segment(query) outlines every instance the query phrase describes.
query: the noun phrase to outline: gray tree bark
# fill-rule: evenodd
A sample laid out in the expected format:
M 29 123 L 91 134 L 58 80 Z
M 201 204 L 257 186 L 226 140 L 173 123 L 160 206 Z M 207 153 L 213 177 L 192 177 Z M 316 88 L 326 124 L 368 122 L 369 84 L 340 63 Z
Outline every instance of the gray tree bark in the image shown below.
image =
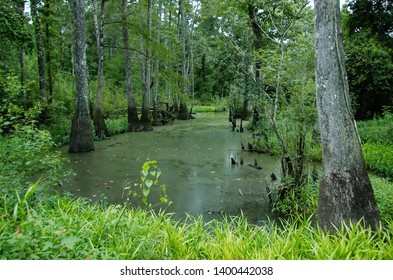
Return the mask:
M 375 228 L 379 225 L 379 215 L 372 188 L 365 166 L 361 145 L 352 112 L 348 86 L 347 73 L 346 73 L 340 21 L 339 0 L 316 0 L 314 6 L 315 12 L 316 60 L 317 105 L 323 152 L 323 161 L 324 173 L 319 189 L 318 212 L 318 224 L 327 231 L 333 231 L 343 223 L 348 224 L 362 220 L 365 225 Z
M 158 53 L 159 52 L 156 52 L 156 56 L 154 60 L 154 85 L 153 106 L 153 123 L 154 127 L 159 125 L 158 106 L 158 98 L 159 82 L 160 60 Z M 160 44 L 161 38 L 161 28 L 162 6 L 162 1 L 160 0 L 158 2 L 158 17 L 156 29 L 157 31 L 157 44 Z
M 189 117 L 187 106 L 184 96 L 188 96 L 188 76 L 187 65 L 186 42 L 187 40 L 186 35 L 187 27 L 185 7 L 185 0 L 179 0 L 179 9 L 180 23 L 179 21 L 180 26 L 181 54 L 181 70 L 182 76 L 181 85 L 182 95 L 180 99 L 180 103 L 178 119 L 182 120 L 187 120 Z
M 152 118 L 150 110 L 150 92 L 151 84 L 150 86 L 151 80 L 151 35 L 152 13 L 152 0 L 147 0 L 147 30 L 148 36 L 146 46 L 146 53 L 144 69 L 144 79 L 143 88 L 142 105 L 142 109 L 141 122 L 143 129 L 148 131 L 152 130 Z
M 45 7 L 44 14 L 46 18 L 45 25 L 45 67 L 47 71 L 47 87 L 48 91 L 47 96 L 47 100 L 48 104 L 51 104 L 53 100 L 53 81 L 52 60 L 52 37 L 51 26 L 49 20 L 49 19 L 53 14 L 53 8 L 50 1 L 45 1 Z
M 127 4 L 128 0 L 123 0 L 122 3 L 123 12 L 122 17 L 123 22 L 122 25 L 123 38 L 124 50 L 125 76 L 125 94 L 127 97 L 127 103 L 128 127 L 129 131 L 137 131 L 141 130 L 141 126 L 138 115 L 133 84 L 132 81 L 131 58 L 131 54 L 129 42 L 128 27 L 127 21 L 128 17 L 128 9 Z
M 33 20 L 36 39 L 36 43 L 38 63 L 39 84 L 41 101 L 45 106 L 47 104 L 46 81 L 45 72 L 46 74 L 45 61 L 45 55 L 44 51 L 42 35 L 42 31 L 39 17 L 37 4 L 38 6 L 37 0 L 31 0 L 31 6 L 32 18 Z
M 74 8 L 75 44 L 75 65 L 76 87 L 76 93 L 75 114 L 72 123 L 69 148 L 69 152 L 88 152 L 94 150 L 94 144 L 91 121 L 89 111 L 88 102 L 87 79 L 86 50 L 85 19 L 85 5 L 84 0 L 73 0 Z
M 103 79 L 104 75 L 103 71 L 104 59 L 104 52 L 103 48 L 104 38 L 105 11 L 105 0 L 101 0 L 99 21 L 98 23 L 97 15 L 96 0 L 92 0 L 93 7 L 94 13 L 95 31 L 96 35 L 96 41 L 98 57 L 97 85 L 96 94 L 96 104 L 94 114 L 94 123 L 96 130 L 96 136 L 100 138 L 104 138 L 109 136 L 108 129 L 107 129 L 102 111 L 102 99 Z

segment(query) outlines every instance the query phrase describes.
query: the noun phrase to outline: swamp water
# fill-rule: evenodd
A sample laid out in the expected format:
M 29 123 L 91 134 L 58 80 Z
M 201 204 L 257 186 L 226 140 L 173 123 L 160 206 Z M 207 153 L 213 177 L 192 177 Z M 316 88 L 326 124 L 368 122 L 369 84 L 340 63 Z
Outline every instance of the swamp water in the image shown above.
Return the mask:
M 73 170 L 76 175 L 63 185 L 63 191 L 95 201 L 103 197 L 110 203 L 123 203 L 126 199 L 125 186 L 140 182 L 142 164 L 149 160 L 157 160 L 157 165 L 162 173 L 158 180 L 167 186 L 167 194 L 172 203 L 165 212 L 175 212 L 175 217 L 184 218 L 186 213 L 193 216 L 202 215 L 204 220 L 218 219 L 225 215 L 230 216 L 243 214 L 250 222 L 259 223 L 266 221 L 268 216 L 272 218 L 269 208 L 269 203 L 266 191 L 266 184 L 271 182 L 270 176 L 272 172 L 279 174 L 279 159 L 270 155 L 246 151 L 241 149 L 241 142 L 247 147 L 247 143 L 250 139 L 249 133 L 232 132 L 228 121 L 227 114 L 219 113 L 196 114 L 196 119 L 187 121 L 175 121 L 173 125 L 157 127 L 151 132 L 128 133 L 114 136 L 108 140 L 95 142 L 95 152 L 76 154 L 68 154 L 68 146 L 62 149 L 64 156 L 69 158 L 70 162 L 65 168 Z M 158 190 L 152 191 L 149 198 L 155 203 L 159 202 Z M 229 158 L 244 159 L 244 165 L 232 165 Z M 256 159 L 261 170 L 251 167 Z

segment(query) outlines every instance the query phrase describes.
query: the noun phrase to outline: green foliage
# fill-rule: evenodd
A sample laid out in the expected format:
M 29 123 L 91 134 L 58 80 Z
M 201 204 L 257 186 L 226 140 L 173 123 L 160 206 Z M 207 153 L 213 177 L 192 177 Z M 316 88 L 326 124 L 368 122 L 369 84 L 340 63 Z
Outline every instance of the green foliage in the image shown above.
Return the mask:
M 373 187 L 375 197 L 378 207 L 380 211 L 380 216 L 383 224 L 388 225 L 393 219 L 393 182 L 388 179 L 378 177 L 374 176 L 369 176 Z
M 374 232 L 362 227 L 360 223 L 339 228 L 334 235 L 325 233 L 315 225 L 311 219 L 303 219 L 299 217 L 277 223 L 272 222 L 260 227 L 248 223 L 244 217 L 228 218 L 222 222 L 216 221 L 206 223 L 200 218 L 188 218 L 182 222 L 175 221 L 170 214 L 156 213 L 129 209 L 125 206 L 113 205 L 105 207 L 98 204 L 89 204 L 83 199 L 70 200 L 66 197 L 54 197 L 51 203 L 41 202 L 34 206 L 34 211 L 30 211 L 30 215 L 19 224 L 15 224 L 12 214 L 0 201 L 0 209 L 3 214 L 0 218 L 0 256 L 4 259 L 118 259 L 137 259 L 141 260 L 152 259 L 209 259 L 213 260 L 228 259 L 261 259 L 284 260 L 299 259 L 310 260 L 380 260 L 393 258 L 392 223 L 388 224 L 386 230 L 381 228 Z
M 389 178 L 393 178 L 393 147 L 385 145 L 370 143 L 366 142 L 363 146 L 363 151 L 366 164 L 369 169 L 383 176 L 388 176 Z
M 127 100 L 124 94 L 124 89 L 116 84 L 110 79 L 105 80 L 103 89 L 102 102 L 102 110 L 105 118 L 114 119 L 123 117 L 127 112 Z M 96 93 L 97 81 L 93 81 L 90 86 L 90 91 L 93 93 Z M 95 94 L 92 95 L 91 103 L 95 105 L 96 100 L 94 99 L 96 98 Z
M 358 122 L 359 133 L 363 143 L 363 152 L 367 167 L 371 170 L 383 176 L 388 176 L 389 178 L 393 178 L 393 152 L 392 154 L 393 146 L 393 124 L 392 126 L 393 115 L 386 110 L 382 117 L 375 118 L 372 120 Z
M 40 180 L 38 180 L 38 181 L 31 185 L 26 192 L 23 198 L 24 199 L 20 199 L 18 192 L 16 192 L 17 200 L 18 200 L 14 207 L 13 216 L 15 220 L 21 219 L 19 220 L 25 220 L 30 213 L 30 209 L 28 199 L 35 193 Z
M 49 132 L 40 130 L 32 126 L 23 126 L 11 135 L 0 139 L 0 184 L 2 187 L 0 190 L 0 195 L 8 195 L 10 200 L 15 200 L 15 192 L 23 192 L 27 187 L 29 181 L 36 176 L 42 176 L 47 179 L 45 184 L 41 186 L 55 185 L 59 181 L 63 174 L 62 166 L 64 161 L 59 152 L 53 151 L 54 144 L 51 139 Z
M 110 135 L 114 135 L 126 132 L 127 130 L 128 132 L 128 122 L 127 117 L 121 117 L 123 118 L 112 119 L 108 119 L 105 121 L 109 134 Z
M 391 74 L 393 71 L 393 52 L 391 48 L 384 46 L 378 42 L 367 32 L 363 32 L 352 37 L 348 40 L 346 48 L 347 67 L 350 90 L 353 96 L 354 105 L 357 119 L 370 119 L 377 115 L 383 114 L 383 106 L 393 106 L 393 99 L 391 95 L 391 88 L 393 85 L 393 79 Z
M 128 191 L 128 201 L 132 198 L 138 198 L 149 208 L 153 207 L 152 201 L 149 201 L 149 196 L 153 188 L 153 186 L 157 186 L 159 191 L 160 198 L 160 202 L 164 204 L 169 206 L 172 202 L 168 198 L 166 192 L 166 185 L 160 185 L 159 178 L 161 175 L 161 170 L 157 166 L 157 160 L 152 160 L 144 163 L 142 167 L 141 174 L 141 182 L 130 186 L 123 188 Z
M 391 95 L 391 88 L 393 84 L 393 79 L 391 74 L 393 69 L 393 60 L 392 19 L 391 13 L 392 5 L 391 1 L 375 0 L 376 1 L 362 0 L 357 0 L 348 2 L 349 9 L 343 9 L 343 26 L 345 38 L 346 65 L 348 74 L 348 79 L 357 119 L 370 119 L 383 113 L 383 107 L 392 105 L 393 99 Z
M 379 0 L 353 0 L 349 1 L 348 5 L 351 11 L 346 22 L 346 25 L 348 29 L 350 34 L 353 34 L 363 30 L 369 30 L 382 42 L 387 43 L 392 40 L 391 33 L 393 30 L 393 20 L 391 15 L 391 11 L 393 7 L 393 3 L 391 1 Z
M 193 112 L 197 113 L 208 112 L 220 112 L 224 111 L 223 108 L 218 108 L 214 106 L 206 105 L 196 105 L 192 107 Z
M 29 29 L 28 20 L 27 16 L 23 12 L 24 6 L 24 2 L 15 3 L 15 1 L 11 0 L 3 0 L 0 9 L 0 36 L 2 39 L 2 44 L 10 45 L 23 46 L 27 49 L 32 48 L 32 43 L 31 39 L 32 35 Z
M 383 117 L 379 117 L 372 119 L 374 120 L 362 121 L 358 122 L 357 124 L 361 138 L 363 142 L 370 142 L 374 144 L 389 145 L 393 145 L 393 114 L 385 111 Z
M 11 73 L 10 73 L 3 77 L 0 76 L 0 101 L 1 99 L 0 108 L 0 133 L 6 134 L 12 132 L 12 130 L 19 128 L 22 125 L 26 125 L 35 124 L 39 114 L 41 111 L 40 104 L 36 104 L 30 108 L 26 109 L 26 101 L 22 94 L 24 90 L 19 81 L 17 77 Z
M 209 112 L 223 112 L 227 110 L 228 106 L 228 98 L 213 98 L 208 102 L 203 102 L 195 101 L 192 107 L 192 112 L 196 113 Z
M 3 113 L 0 118 L 0 132 L 2 132 L 2 136 L 0 136 L 0 186 L 0 197 L 6 197 L 11 204 L 19 200 L 18 194 L 26 192 L 31 180 L 35 181 L 34 177 L 41 176 L 46 179 L 44 184 L 40 184 L 41 188 L 49 185 L 54 186 L 59 180 L 63 173 L 62 167 L 64 161 L 59 152 L 53 151 L 54 144 L 49 132 L 44 130 L 40 130 L 36 127 L 38 116 L 41 111 L 39 104 L 27 109 L 17 104 L 13 103 L 13 97 L 19 93 L 19 88 L 15 82 L 7 83 L 12 86 L 4 87 L 2 93 L 6 93 L 0 108 Z
M 305 186 L 296 188 L 288 188 L 286 184 L 281 183 L 278 187 L 284 187 L 283 191 L 287 192 L 283 199 L 277 199 L 274 203 L 272 211 L 285 216 L 295 216 L 300 215 L 304 217 L 309 217 L 313 216 L 316 212 L 318 203 L 318 182 L 312 182 L 310 177 L 310 181 Z

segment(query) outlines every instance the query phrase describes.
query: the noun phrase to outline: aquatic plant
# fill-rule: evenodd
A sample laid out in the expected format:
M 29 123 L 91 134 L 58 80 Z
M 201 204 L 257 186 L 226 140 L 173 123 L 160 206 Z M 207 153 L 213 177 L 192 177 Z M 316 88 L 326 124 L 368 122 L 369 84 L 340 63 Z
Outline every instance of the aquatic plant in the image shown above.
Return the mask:
M 145 162 L 142 167 L 141 173 L 140 182 L 133 185 L 129 185 L 124 188 L 128 193 L 127 201 L 133 198 L 140 198 L 143 203 L 151 209 L 153 205 L 149 200 L 149 196 L 151 192 L 153 186 L 157 186 L 159 190 L 159 198 L 162 203 L 169 206 L 172 202 L 168 198 L 166 191 L 166 184 L 160 184 L 159 180 L 158 180 L 161 175 L 161 170 L 158 168 L 156 160 L 151 160 Z

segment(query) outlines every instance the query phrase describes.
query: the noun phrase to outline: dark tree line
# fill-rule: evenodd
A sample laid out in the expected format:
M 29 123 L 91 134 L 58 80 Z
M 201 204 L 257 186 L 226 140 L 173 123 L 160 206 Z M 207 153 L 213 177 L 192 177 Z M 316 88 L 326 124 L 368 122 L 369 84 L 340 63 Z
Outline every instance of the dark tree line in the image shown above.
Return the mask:
M 370 119 L 376 116 L 382 115 L 385 110 L 390 110 L 393 103 L 392 87 L 393 83 L 393 1 L 389 0 L 351 0 L 344 11 L 345 45 L 347 60 L 349 84 L 350 90 L 353 100 L 356 119 Z

